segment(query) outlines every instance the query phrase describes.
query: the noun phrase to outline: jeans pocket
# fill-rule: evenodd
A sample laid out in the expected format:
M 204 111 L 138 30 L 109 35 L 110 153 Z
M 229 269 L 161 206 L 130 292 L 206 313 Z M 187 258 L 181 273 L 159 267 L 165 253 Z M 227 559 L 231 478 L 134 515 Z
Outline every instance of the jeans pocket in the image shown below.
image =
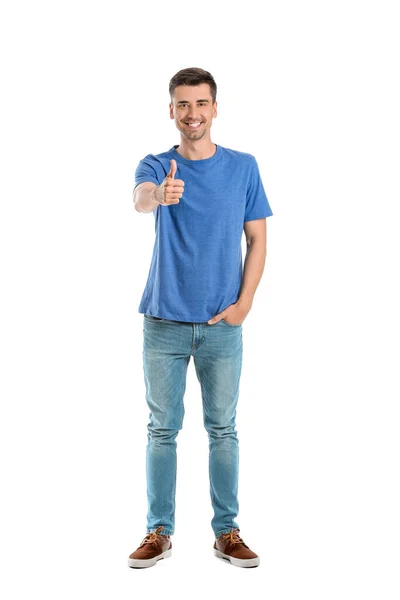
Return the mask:
M 144 314 L 144 317 L 149 320 L 152 321 L 160 322 L 164 321 L 164 319 L 150 315 L 146 314 Z
M 233 327 L 241 327 L 242 324 L 231 324 L 226 322 L 225 319 L 221 319 L 221 320 L 226 326 Z

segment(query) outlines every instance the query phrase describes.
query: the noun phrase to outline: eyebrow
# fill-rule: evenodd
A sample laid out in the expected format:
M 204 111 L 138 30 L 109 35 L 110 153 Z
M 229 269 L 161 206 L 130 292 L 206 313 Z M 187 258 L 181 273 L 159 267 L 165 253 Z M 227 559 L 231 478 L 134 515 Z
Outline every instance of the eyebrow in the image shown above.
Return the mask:
M 181 100 L 183 101 L 178 101 L 177 104 L 185 103 L 189 103 L 189 101 L 185 100 Z M 200 99 L 198 100 L 196 101 L 198 102 L 208 102 L 208 99 Z

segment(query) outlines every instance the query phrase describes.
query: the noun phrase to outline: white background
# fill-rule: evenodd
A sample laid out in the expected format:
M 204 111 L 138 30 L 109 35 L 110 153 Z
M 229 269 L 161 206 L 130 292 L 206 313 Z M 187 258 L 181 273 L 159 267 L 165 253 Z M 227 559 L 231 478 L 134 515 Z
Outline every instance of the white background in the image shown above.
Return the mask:
M 309 2 L 182 3 L 80 2 L 5 2 L 1 11 L 1 315 L 1 554 L 3 598 L 89 598 L 228 597 L 246 594 L 273 599 L 399 598 L 399 296 L 399 154 L 398 29 L 393 2 Z M 147 506 L 145 472 L 148 415 L 142 366 L 142 317 L 137 311 L 148 273 L 154 239 L 154 215 L 135 212 L 132 201 L 133 172 L 145 154 L 163 152 L 181 140 L 169 114 L 168 81 L 179 69 L 196 66 L 210 71 L 218 84 L 218 116 L 212 124 L 212 142 L 255 155 L 274 216 L 267 219 L 267 261 L 252 309 L 243 324 L 244 359 L 236 426 L 240 443 L 239 514 L 240 534 L 261 559 L 258 569 L 240 569 L 214 557 L 208 477 L 208 437 L 203 425 L 200 389 L 191 359 L 187 380 L 184 427 L 178 437 L 178 472 L 173 556 L 149 569 L 128 569 L 127 558 L 145 536 Z

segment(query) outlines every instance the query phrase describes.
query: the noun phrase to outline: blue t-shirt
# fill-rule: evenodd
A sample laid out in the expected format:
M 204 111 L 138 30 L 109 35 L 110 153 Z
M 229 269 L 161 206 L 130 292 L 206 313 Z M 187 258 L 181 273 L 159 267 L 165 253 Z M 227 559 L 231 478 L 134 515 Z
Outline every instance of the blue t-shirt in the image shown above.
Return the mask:
M 256 160 L 253 155 L 217 145 L 215 154 L 207 159 L 190 160 L 183 157 L 175 150 L 179 145 L 174 145 L 170 150 L 156 155 L 148 154 L 139 163 L 135 172 L 135 186 L 143 182 L 153 182 L 157 185 L 161 184 L 170 170 L 170 159 L 176 159 L 177 169 L 174 178 L 185 181 L 183 194 L 178 203 L 167 206 L 158 205 L 153 212 L 155 219 L 155 243 L 147 281 L 137 312 L 171 320 L 190 322 L 205 322 L 238 300 L 243 272 L 241 244 L 244 222 L 268 217 L 273 214 L 264 190 Z

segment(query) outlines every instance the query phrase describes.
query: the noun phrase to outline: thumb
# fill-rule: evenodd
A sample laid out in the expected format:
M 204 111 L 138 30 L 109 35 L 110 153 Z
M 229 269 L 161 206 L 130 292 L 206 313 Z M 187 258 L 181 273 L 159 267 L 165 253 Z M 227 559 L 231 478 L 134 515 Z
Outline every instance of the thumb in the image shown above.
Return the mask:
M 174 179 L 175 173 L 176 175 L 177 167 L 176 161 L 175 159 L 171 159 L 170 162 L 170 170 L 168 174 L 167 175 L 168 178 Z

